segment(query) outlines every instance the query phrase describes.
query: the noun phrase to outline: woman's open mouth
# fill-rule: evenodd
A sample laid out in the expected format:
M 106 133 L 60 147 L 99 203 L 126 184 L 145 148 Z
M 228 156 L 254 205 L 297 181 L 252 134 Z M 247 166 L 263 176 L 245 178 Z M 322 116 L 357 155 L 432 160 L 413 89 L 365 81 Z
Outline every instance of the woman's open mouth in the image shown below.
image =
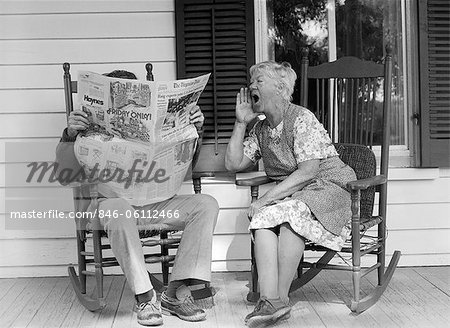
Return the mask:
M 259 101 L 259 96 L 255 94 L 254 94 L 251 96 L 253 100 L 254 105 L 255 104 Z

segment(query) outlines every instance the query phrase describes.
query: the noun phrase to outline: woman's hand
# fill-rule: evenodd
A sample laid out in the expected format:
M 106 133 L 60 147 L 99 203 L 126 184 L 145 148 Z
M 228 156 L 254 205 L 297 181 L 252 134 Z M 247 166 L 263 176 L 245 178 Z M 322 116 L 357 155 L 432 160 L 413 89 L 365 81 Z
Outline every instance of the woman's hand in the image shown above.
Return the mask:
M 250 95 L 248 88 L 241 88 L 239 93 L 237 94 L 236 99 L 236 119 L 238 123 L 243 123 L 247 124 L 253 120 L 254 118 L 258 116 L 258 114 L 253 112 Z
M 89 127 L 90 123 L 88 119 L 87 118 L 87 114 L 84 112 L 80 110 L 73 110 L 70 114 L 68 119 L 68 123 L 67 132 L 68 136 L 72 138 L 78 135 L 79 132 L 85 130 Z
M 262 208 L 267 205 L 267 201 L 263 198 L 265 197 L 262 197 L 253 202 L 251 204 L 247 211 L 247 214 L 250 219 Z
M 199 131 L 200 131 L 204 123 L 204 116 L 199 106 L 196 105 L 191 107 L 189 111 L 189 122 L 192 124 L 194 124 L 198 132 Z

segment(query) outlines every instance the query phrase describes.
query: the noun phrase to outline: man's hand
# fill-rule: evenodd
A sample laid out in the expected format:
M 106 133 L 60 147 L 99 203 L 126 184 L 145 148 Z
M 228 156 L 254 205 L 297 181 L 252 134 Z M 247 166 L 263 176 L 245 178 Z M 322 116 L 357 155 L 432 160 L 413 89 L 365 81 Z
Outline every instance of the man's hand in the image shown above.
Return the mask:
M 202 112 L 201 111 L 199 106 L 196 105 L 189 109 L 189 122 L 192 124 L 194 124 L 198 132 L 199 131 L 201 130 L 204 123 L 204 116 Z
M 77 136 L 80 131 L 86 130 L 89 126 L 89 121 L 87 118 L 87 114 L 84 112 L 80 110 L 75 110 L 70 113 L 68 120 L 68 125 L 67 132 L 68 136 L 72 138 Z
M 250 96 L 250 92 L 249 92 L 248 88 L 241 88 L 239 93 L 236 96 L 236 119 L 238 123 L 243 123 L 247 124 L 253 120 L 254 118 L 258 116 L 258 114 L 253 112 Z

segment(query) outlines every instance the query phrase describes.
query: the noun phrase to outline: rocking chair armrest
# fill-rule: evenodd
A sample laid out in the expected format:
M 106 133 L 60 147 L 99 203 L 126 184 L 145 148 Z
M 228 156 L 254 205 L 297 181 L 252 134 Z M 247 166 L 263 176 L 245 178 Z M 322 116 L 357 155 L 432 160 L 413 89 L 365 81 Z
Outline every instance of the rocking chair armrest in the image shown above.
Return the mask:
M 346 184 L 350 190 L 365 190 L 370 187 L 384 184 L 387 182 L 387 178 L 383 175 L 379 175 L 368 178 L 352 181 Z
M 266 176 L 259 176 L 257 177 L 250 178 L 244 179 L 237 179 L 235 180 L 235 184 L 239 186 L 256 187 L 269 183 L 273 182 L 274 181 L 270 178 Z

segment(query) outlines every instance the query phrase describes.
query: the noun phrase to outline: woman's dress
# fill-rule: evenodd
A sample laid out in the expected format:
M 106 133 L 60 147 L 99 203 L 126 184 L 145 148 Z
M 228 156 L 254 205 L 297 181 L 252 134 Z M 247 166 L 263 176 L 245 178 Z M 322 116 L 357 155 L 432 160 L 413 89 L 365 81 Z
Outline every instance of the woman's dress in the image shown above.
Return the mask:
M 350 194 L 346 188 L 347 183 L 356 179 L 354 171 L 347 165 L 341 161 L 324 127 L 308 109 L 290 104 L 284 114 L 283 119 L 277 127 L 271 129 L 267 119 L 257 122 L 244 142 L 244 154 L 254 162 L 262 158 L 266 174 L 271 178 L 278 182 L 283 180 L 298 168 L 298 164 L 304 161 L 315 159 L 320 160 L 318 172 L 315 178 L 306 186 L 290 196 L 263 207 L 254 215 L 249 226 L 250 230 L 276 227 L 283 223 L 288 223 L 294 231 L 303 237 L 315 243 L 334 250 L 340 250 L 350 234 L 348 224 L 351 218 L 351 206 Z

